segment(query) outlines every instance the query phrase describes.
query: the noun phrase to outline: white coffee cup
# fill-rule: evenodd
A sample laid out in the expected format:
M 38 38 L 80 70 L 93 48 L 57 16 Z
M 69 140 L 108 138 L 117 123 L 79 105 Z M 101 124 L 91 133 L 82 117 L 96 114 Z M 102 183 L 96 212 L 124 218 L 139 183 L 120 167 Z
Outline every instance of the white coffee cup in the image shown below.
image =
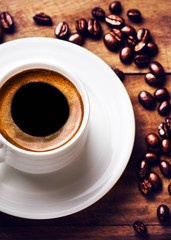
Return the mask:
M 35 59 L 31 61 L 26 61 L 19 65 L 15 65 L 15 62 L 11 68 L 12 69 L 7 69 L 3 76 L 0 76 L 0 87 L 11 77 L 19 73 L 29 69 L 34 69 L 39 68 L 51 70 L 55 71 L 63 75 L 69 79 L 75 86 L 79 92 L 81 96 L 83 102 L 83 106 L 84 110 L 83 119 L 80 127 L 76 134 L 66 143 L 60 147 L 53 150 L 41 152 L 35 152 L 23 149 L 16 146 L 11 143 L 0 134 L 0 161 L 4 162 L 17 169 L 29 173 L 37 174 L 48 173 L 53 172 L 65 167 L 73 162 L 79 155 L 83 149 L 86 141 L 88 130 L 88 126 L 90 109 L 88 96 L 85 88 L 79 79 L 77 79 L 77 76 L 73 75 L 61 66 L 58 66 L 48 60 L 37 59 L 36 61 Z

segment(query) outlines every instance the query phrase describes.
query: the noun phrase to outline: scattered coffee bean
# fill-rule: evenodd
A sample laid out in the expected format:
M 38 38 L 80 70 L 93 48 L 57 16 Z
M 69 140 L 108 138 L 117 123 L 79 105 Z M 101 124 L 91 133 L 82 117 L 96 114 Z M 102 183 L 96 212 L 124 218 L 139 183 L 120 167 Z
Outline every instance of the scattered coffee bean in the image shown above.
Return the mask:
M 130 9 L 129 11 L 128 9 L 127 15 L 130 20 L 134 22 L 140 22 L 142 19 L 140 11 L 136 9 Z
M 69 41 L 78 45 L 82 45 L 84 41 L 83 36 L 81 34 L 77 33 L 74 33 L 70 35 L 68 39 L 68 41 Z
M 88 32 L 91 37 L 96 39 L 101 37 L 101 35 L 102 31 L 101 26 L 98 20 L 94 19 L 89 19 L 88 22 Z
M 142 179 L 148 176 L 149 170 L 150 170 L 148 161 L 144 159 L 141 161 L 140 161 L 139 165 L 138 163 L 137 172 L 138 178 Z
M 57 26 L 55 30 L 55 34 L 57 38 L 63 39 L 67 39 L 69 35 L 69 27 L 67 23 L 68 22 L 60 22 Z
M 152 193 L 153 187 L 150 181 L 146 179 L 144 179 L 144 180 L 139 182 L 139 188 L 141 192 L 145 195 L 148 195 Z
M 118 1 L 114 1 L 112 2 L 111 2 L 109 6 L 109 11 L 110 9 L 111 13 L 115 14 L 119 14 L 122 10 L 121 3 Z
M 164 71 L 163 66 L 159 63 L 155 61 L 154 61 L 150 63 L 149 66 L 151 72 L 156 76 L 163 76 L 164 75 Z
M 145 42 L 141 41 L 140 42 L 136 44 L 134 48 L 134 52 L 137 54 L 145 53 L 146 51 L 147 46 Z
M 171 135 L 171 118 L 167 117 L 165 120 L 167 127 L 168 130 Z
M 137 41 L 137 39 L 135 35 L 128 35 L 127 39 L 126 40 L 127 44 L 131 47 L 134 47 L 136 45 Z
M 149 57 L 145 54 L 138 54 L 140 55 L 136 55 L 134 59 L 135 64 L 140 68 L 143 68 L 148 66 L 150 61 Z
M 154 93 L 155 99 L 160 102 L 166 100 L 170 99 L 169 98 L 169 94 L 166 88 L 161 88 L 157 89 Z
M 158 52 L 158 48 L 156 44 L 153 42 L 148 42 L 147 45 L 147 52 L 150 57 L 151 57 L 155 56 Z
M 87 21 L 83 18 L 80 19 L 75 22 L 75 24 L 77 32 L 81 34 L 85 34 L 87 31 L 87 25 L 88 27 Z
M 105 12 L 102 8 L 98 7 L 94 7 L 96 8 L 93 8 L 91 12 L 93 16 L 94 17 L 100 20 L 104 20 L 105 16 Z
M 158 153 L 161 151 L 161 142 L 159 136 L 154 133 L 150 133 L 146 135 L 145 140 L 146 143 L 149 151 L 151 152 Z
M 124 24 L 124 19 L 116 15 L 112 14 L 105 17 L 105 22 L 111 26 L 111 27 L 116 28 L 122 28 L 122 27 Z
M 134 28 L 132 26 L 126 25 L 120 30 L 124 33 L 125 36 L 129 36 L 130 35 L 135 36 L 136 32 Z
M 158 132 L 160 136 L 162 139 L 169 138 L 170 136 L 166 123 L 161 122 L 158 128 Z
M 121 49 L 120 54 L 120 60 L 123 62 L 121 63 L 127 64 L 131 63 L 133 58 L 133 51 L 131 47 L 125 47 Z
M 168 207 L 165 205 L 160 205 L 159 207 L 158 205 L 157 211 L 157 215 L 158 219 L 162 222 L 164 222 L 168 220 L 170 216 L 170 212 Z
M 137 39 L 140 41 L 144 41 L 142 42 L 148 43 L 149 42 L 151 38 L 150 31 L 147 29 L 142 28 L 138 30 L 137 35 Z
M 169 162 L 165 160 L 164 160 L 160 161 L 160 162 L 159 166 L 162 174 L 166 177 L 171 177 L 171 166 Z
M 156 104 L 154 97 L 147 91 L 141 91 L 138 96 L 139 101 L 142 106 L 147 109 L 150 110 L 155 108 Z
M 148 179 L 152 185 L 155 191 L 162 189 L 161 188 L 161 184 L 162 186 L 161 181 L 161 180 L 158 174 L 154 172 L 151 172 L 148 177 Z
M 145 159 L 150 163 L 148 164 L 155 165 L 159 163 L 159 156 L 157 154 L 153 153 L 149 153 L 151 152 L 145 154 Z
M 136 232 L 141 235 L 143 235 L 147 233 L 147 227 L 140 221 L 136 221 L 135 223 L 134 221 L 133 227 Z
M 160 77 L 156 77 L 153 73 L 150 72 L 145 75 L 145 79 L 146 83 L 152 86 L 158 87 L 162 85 L 164 83 L 164 79 Z
M 161 102 L 158 108 L 158 111 L 160 115 L 164 116 L 168 116 L 170 113 L 170 102 L 166 100 L 162 102 Z
M 107 48 L 111 51 L 117 51 L 119 49 L 120 45 L 120 43 L 117 39 L 114 33 L 112 32 L 108 33 L 107 33 L 103 36 L 103 40 Z
M 52 21 L 51 17 L 47 15 L 44 13 L 38 13 L 40 14 L 36 14 L 33 18 L 35 22 L 39 25 L 51 26 L 52 25 Z
M 170 155 L 171 153 L 171 140 L 169 139 L 163 139 L 162 142 L 162 147 L 163 153 L 168 154 L 166 155 Z
M 8 13 L 10 12 L 2 12 L 0 15 L 0 22 L 3 28 L 6 32 L 12 32 L 14 29 L 14 22 L 13 17 Z
M 171 182 L 168 186 L 168 191 L 171 196 Z
M 125 76 L 124 75 L 123 71 L 120 70 L 120 69 L 113 67 L 112 68 L 112 69 L 117 75 L 120 79 L 122 81 L 123 81 Z

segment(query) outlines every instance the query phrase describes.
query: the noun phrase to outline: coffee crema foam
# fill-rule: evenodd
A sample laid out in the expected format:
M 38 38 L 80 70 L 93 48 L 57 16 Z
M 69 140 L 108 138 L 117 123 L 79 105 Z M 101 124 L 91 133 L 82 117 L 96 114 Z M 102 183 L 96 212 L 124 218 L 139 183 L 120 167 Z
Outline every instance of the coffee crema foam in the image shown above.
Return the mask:
M 30 69 L 17 74 L 13 76 L 5 82 L 2 86 L 0 90 L 0 132 L 4 138 L 14 145 L 20 148 L 25 150 L 37 152 L 41 152 L 53 150 L 58 148 L 66 143 L 72 139 L 80 128 L 83 119 L 84 111 L 83 102 L 80 94 L 77 89 L 71 81 L 60 73 L 51 70 L 41 69 Z M 47 136 L 33 136 L 21 130 L 12 117 L 11 108 L 14 97 L 18 90 L 24 86 L 29 83 L 37 82 L 46 83 L 58 89 L 65 97 L 68 103 L 69 109 L 69 115 L 64 125 L 60 129 L 53 133 Z M 55 110 L 55 104 L 54 107 Z

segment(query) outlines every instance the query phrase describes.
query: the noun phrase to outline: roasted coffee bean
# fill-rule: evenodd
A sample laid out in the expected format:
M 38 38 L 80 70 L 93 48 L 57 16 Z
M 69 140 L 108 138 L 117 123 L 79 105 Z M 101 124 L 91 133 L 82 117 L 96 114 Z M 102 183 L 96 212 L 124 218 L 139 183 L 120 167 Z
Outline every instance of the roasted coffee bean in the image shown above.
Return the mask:
M 120 70 L 120 69 L 113 67 L 112 68 L 112 69 L 117 75 L 120 79 L 122 81 L 123 81 L 125 76 L 124 75 L 123 71 Z
M 77 33 L 74 33 L 70 35 L 68 39 L 68 41 L 69 41 L 78 45 L 82 45 L 84 41 L 83 36 L 81 34 Z
M 138 54 L 140 55 L 136 55 L 134 59 L 135 64 L 140 68 L 143 68 L 148 66 L 150 61 L 149 57 L 145 54 Z
M 82 19 L 77 20 L 75 24 L 77 32 L 81 34 L 85 34 L 87 31 L 87 25 L 88 25 L 86 20 L 84 18 L 80 18 Z
M 149 66 L 151 72 L 156 76 L 163 76 L 164 75 L 164 71 L 163 66 L 159 63 L 155 61 L 154 61 L 150 63 Z
M 69 35 L 69 27 L 67 23 L 68 22 L 60 22 L 57 26 L 55 30 L 55 34 L 57 38 L 63 39 L 67 39 Z
M 126 25 L 120 30 L 124 33 L 125 36 L 129 36 L 130 35 L 135 36 L 136 32 L 134 28 L 132 26 Z
M 165 160 L 160 161 L 160 164 L 159 165 L 161 173 L 166 177 L 171 177 L 171 166 L 169 162 Z
M 162 147 L 163 153 L 168 154 L 166 155 L 170 155 L 171 153 L 171 140 L 169 139 L 163 139 L 162 142 Z
M 131 47 L 134 47 L 136 45 L 137 41 L 136 35 L 128 35 L 127 39 L 126 40 L 127 44 Z
M 128 9 L 127 15 L 130 20 L 134 22 L 140 22 L 142 19 L 140 11 L 136 9 L 130 9 L 129 11 Z
M 162 186 L 161 181 L 161 180 L 158 174 L 154 172 L 151 172 L 148 177 L 148 179 L 152 185 L 155 191 L 162 189 L 161 188 L 161 184 Z
M 114 33 L 112 34 L 114 34 L 116 39 L 120 42 L 123 40 L 123 34 L 121 30 L 120 29 L 116 29 L 114 28 L 110 31 Z
M 94 19 L 89 19 L 88 22 L 88 31 L 89 35 L 93 38 L 100 38 L 101 36 L 102 31 L 101 26 L 98 20 Z
M 171 182 L 168 186 L 168 191 L 171 196 Z
M 144 157 L 149 163 L 149 164 L 154 165 L 158 164 L 159 162 L 159 156 L 157 154 L 153 153 L 149 153 L 151 152 L 147 153 L 146 153 Z
M 158 48 L 156 44 L 153 42 L 148 42 L 147 45 L 147 52 L 150 57 L 151 57 L 155 56 L 158 52 Z
M 170 136 L 166 123 L 161 122 L 158 128 L 158 132 L 161 138 L 166 139 L 164 138 L 169 138 Z
M 168 130 L 171 135 L 171 118 L 167 117 L 165 120 L 167 127 Z
M 141 41 L 148 43 L 150 40 L 151 38 L 150 33 L 151 32 L 147 29 L 142 28 L 138 30 L 137 34 L 137 38 L 140 42 Z
M 116 28 L 122 28 L 122 27 L 124 24 L 124 19 L 116 15 L 112 14 L 105 17 L 105 22 L 111 26 L 111 27 Z
M 152 86 L 158 87 L 162 85 L 164 83 L 164 79 L 161 77 L 157 77 L 152 73 L 150 72 L 145 75 L 145 80 L 147 83 L 148 84 Z
M 14 29 L 14 21 L 12 16 L 7 12 L 2 12 L 0 15 L 0 22 L 4 30 L 8 32 L 12 32 Z
M 136 221 L 135 223 L 134 221 L 133 227 L 136 232 L 141 235 L 143 235 L 147 233 L 147 227 L 140 221 Z
M 33 18 L 35 22 L 39 25 L 51 26 L 52 25 L 52 21 L 51 17 L 47 15 L 44 13 L 38 13 L 40 14 L 36 14 Z
M 94 17 L 100 20 L 104 20 L 105 16 L 105 12 L 102 8 L 98 7 L 94 7 L 96 8 L 93 8 L 91 12 L 93 16 Z
M 138 96 L 139 101 L 141 105 L 145 108 L 151 110 L 149 109 L 154 109 L 156 105 L 155 99 L 154 98 L 149 92 L 145 91 L 141 91 Z
M 144 180 L 139 182 L 139 188 L 141 192 L 145 195 L 147 195 L 151 194 L 153 190 L 153 186 L 149 180 L 145 179 Z
M 160 205 L 159 207 L 158 205 L 157 211 L 157 215 L 158 219 L 162 222 L 164 222 L 168 220 L 170 216 L 170 212 L 168 207 L 165 205 Z
M 154 93 L 154 95 L 157 101 L 161 102 L 162 101 L 170 99 L 169 98 L 169 94 L 166 88 L 161 88 L 157 89 Z
M 161 102 L 158 108 L 158 113 L 162 116 L 168 116 L 170 113 L 170 102 L 166 100 L 162 102 Z
M 137 172 L 138 178 L 142 179 L 143 178 L 147 177 L 148 174 L 150 169 L 149 166 L 149 164 L 147 160 L 143 159 L 144 160 L 140 161 L 139 165 L 138 163 Z
M 111 13 L 115 14 L 119 14 L 122 10 L 121 3 L 118 1 L 114 1 L 112 2 L 111 2 L 109 6 L 109 11 L 110 9 Z
M 127 64 L 131 63 L 133 58 L 133 51 L 131 47 L 125 47 L 121 49 L 120 54 L 120 60 L 123 62 L 121 63 Z
M 142 42 L 137 43 L 134 48 L 134 52 L 137 54 L 145 53 L 146 51 L 147 46 L 145 42 L 141 41 Z
M 120 46 L 120 42 L 116 39 L 116 37 L 113 32 L 109 32 L 111 33 L 107 33 L 103 36 L 103 40 L 107 48 L 111 51 L 116 51 L 118 50 Z
M 161 152 L 161 142 L 159 136 L 154 133 L 150 133 L 146 135 L 145 140 L 146 143 L 148 148 L 148 151 L 155 153 L 157 153 Z

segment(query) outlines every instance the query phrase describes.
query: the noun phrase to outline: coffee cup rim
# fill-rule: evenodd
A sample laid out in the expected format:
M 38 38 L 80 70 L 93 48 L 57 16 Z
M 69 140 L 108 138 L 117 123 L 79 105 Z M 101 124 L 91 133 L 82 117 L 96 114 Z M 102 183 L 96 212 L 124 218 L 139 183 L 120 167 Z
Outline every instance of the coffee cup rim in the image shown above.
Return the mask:
M 79 92 L 81 96 L 83 103 L 84 110 L 83 119 L 81 125 L 76 133 L 70 140 L 59 147 L 58 148 L 47 151 L 38 152 L 34 151 L 30 151 L 26 149 L 20 149 L 22 148 L 16 146 L 11 143 L 1 134 L 0 135 L 0 142 L 2 142 L 6 146 L 14 150 L 19 153 L 37 157 L 50 156 L 60 152 L 62 152 L 67 149 L 72 148 L 73 143 L 75 143 L 80 140 L 79 139 L 82 134 L 86 131 L 88 124 L 90 112 L 90 104 L 88 95 L 87 91 L 85 87 L 78 77 L 73 74 L 74 73 L 69 72 L 65 69 L 59 64 L 55 64 L 48 60 L 36 59 L 29 61 L 25 61 L 20 64 L 15 65 L 15 62 L 12 67 L 11 65 L 10 72 L 9 70 L 5 72 L 1 78 L 0 83 L 0 87 L 11 77 L 21 72 L 26 70 L 37 69 L 45 69 L 55 71 L 63 75 L 69 79 L 75 86 Z

